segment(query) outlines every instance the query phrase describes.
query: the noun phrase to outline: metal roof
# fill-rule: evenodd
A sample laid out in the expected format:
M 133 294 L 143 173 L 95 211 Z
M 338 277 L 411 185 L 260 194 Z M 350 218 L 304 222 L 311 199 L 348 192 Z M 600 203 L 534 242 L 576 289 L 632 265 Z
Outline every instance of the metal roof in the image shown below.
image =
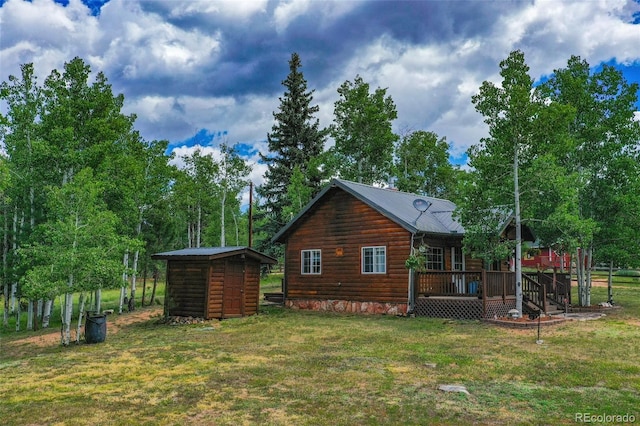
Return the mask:
M 227 247 L 212 247 L 188 248 L 154 254 L 152 256 L 153 259 L 171 260 L 180 259 L 209 260 L 237 255 L 245 255 L 259 260 L 263 263 L 276 263 L 278 260 L 245 246 L 229 246 Z
M 456 207 L 454 203 L 448 200 L 422 196 L 393 189 L 381 188 L 334 178 L 303 210 L 286 225 L 273 237 L 272 241 L 280 241 L 303 215 L 309 211 L 332 188 L 340 188 L 384 215 L 412 233 L 418 233 L 448 235 L 464 234 L 464 228 L 452 215 Z M 417 199 L 426 201 L 430 204 L 423 213 L 413 206 Z

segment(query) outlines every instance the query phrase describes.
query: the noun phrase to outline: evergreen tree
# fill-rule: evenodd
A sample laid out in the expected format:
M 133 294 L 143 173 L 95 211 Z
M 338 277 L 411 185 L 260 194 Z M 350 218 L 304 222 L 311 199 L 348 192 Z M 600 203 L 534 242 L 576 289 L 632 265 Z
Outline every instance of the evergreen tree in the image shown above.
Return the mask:
M 278 109 L 273 115 L 276 121 L 267 137 L 270 155 L 261 155 L 261 159 L 269 166 L 265 174 L 265 183 L 256 189 L 264 203 L 263 207 L 270 219 L 263 224 L 268 235 L 274 235 L 278 229 L 287 223 L 287 218 L 283 217 L 283 210 L 292 203 L 287 194 L 293 171 L 297 166 L 306 178 L 305 185 L 311 189 L 313 194 L 319 192 L 322 182 L 322 175 L 318 171 L 315 160 L 323 151 L 328 131 L 319 127 L 319 120 L 313 116 L 319 111 L 319 106 L 312 106 L 313 91 L 307 91 L 307 83 L 300 69 L 301 63 L 298 53 L 293 53 L 289 62 L 290 73 L 282 83 L 286 89 Z M 268 246 L 259 248 L 269 252 Z

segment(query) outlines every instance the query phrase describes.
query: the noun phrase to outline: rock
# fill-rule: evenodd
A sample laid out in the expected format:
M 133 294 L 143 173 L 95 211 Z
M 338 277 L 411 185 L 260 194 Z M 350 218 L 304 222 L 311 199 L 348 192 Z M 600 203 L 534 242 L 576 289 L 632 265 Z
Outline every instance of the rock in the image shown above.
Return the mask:
M 469 395 L 469 393 L 465 386 L 459 385 L 440 385 L 439 384 L 438 389 L 447 392 L 456 392 L 463 393 Z

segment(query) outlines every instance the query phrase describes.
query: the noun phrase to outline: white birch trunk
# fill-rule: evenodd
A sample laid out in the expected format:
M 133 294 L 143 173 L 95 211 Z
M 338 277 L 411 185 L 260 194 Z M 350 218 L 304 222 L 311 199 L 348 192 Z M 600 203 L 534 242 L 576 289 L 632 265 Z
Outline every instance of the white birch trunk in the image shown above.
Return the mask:
M 8 328 L 9 314 L 9 306 L 10 284 L 9 284 L 7 271 L 8 271 L 9 233 L 7 226 L 8 212 L 6 206 L 3 210 L 4 221 L 3 234 L 3 248 L 2 259 L 3 273 L 2 277 L 3 287 L 3 326 Z
M 12 224 L 12 229 L 14 238 L 13 239 L 12 248 L 14 255 L 17 250 L 17 239 L 16 241 L 17 231 L 18 213 L 17 206 L 15 206 Z M 17 283 L 11 283 L 11 296 L 10 309 L 11 313 L 14 313 L 16 309 L 16 303 Z
M 70 331 L 72 315 L 73 307 L 73 293 L 69 292 L 64 294 L 64 301 L 62 305 L 62 316 L 61 339 L 61 344 L 64 346 L 68 346 L 71 340 Z M 70 277 L 70 283 L 74 282 L 73 281 L 73 276 Z
M 607 301 L 608 303 L 613 304 L 613 293 L 612 289 L 613 273 L 613 261 L 610 261 L 608 278 L 607 295 L 608 293 Z
M 33 301 L 29 300 L 28 299 L 27 316 L 27 322 L 26 329 L 29 330 L 33 330 L 33 316 L 34 312 L 33 307 Z
M 587 259 L 585 267 L 586 271 L 585 290 L 586 296 L 585 298 L 586 302 L 586 306 L 591 306 L 590 298 L 591 294 L 591 282 L 592 284 L 591 275 L 591 267 L 592 263 L 593 247 L 589 246 L 587 253 Z
M 100 314 L 101 313 L 101 309 L 102 293 L 101 288 L 98 288 L 95 292 L 95 310 L 97 314 Z
M 131 307 L 130 311 L 136 310 L 135 309 L 136 286 L 137 274 L 137 269 L 139 257 L 139 250 L 135 250 L 132 270 L 131 285 L 129 305 Z
M 84 317 L 85 297 L 85 293 L 81 291 L 79 298 L 79 311 L 76 330 L 76 344 L 80 343 L 81 328 Z
M 52 309 L 53 301 L 54 300 L 48 299 L 44 301 L 44 305 L 42 319 L 42 328 L 48 328 L 49 326 L 50 318 Z
M 3 291 L 4 302 L 3 317 L 3 327 L 7 327 L 8 326 L 9 314 L 9 286 L 8 282 L 4 282 Z
M 523 301 L 522 282 L 522 265 L 521 261 L 522 257 L 522 247 L 521 224 L 520 201 L 518 167 L 519 169 L 518 158 L 518 144 L 516 143 L 514 151 L 514 202 L 516 234 L 515 259 L 516 300 L 516 308 L 518 311 L 520 316 L 522 316 L 522 305 Z
M 199 248 L 201 244 L 201 240 L 202 220 L 202 209 L 201 204 L 198 204 L 197 210 L 198 214 L 197 219 L 196 242 L 196 247 Z
M 221 235 L 220 242 L 221 240 L 221 247 L 225 247 L 226 245 L 226 238 L 225 233 L 226 235 L 225 224 L 225 211 L 226 195 L 226 191 L 222 190 L 221 211 L 221 223 L 220 227 Z
M 126 284 L 122 284 L 124 285 L 121 287 L 119 303 L 119 308 L 118 313 L 122 315 L 123 309 L 124 299 L 126 295 Z M 126 271 L 128 267 L 129 252 L 125 252 L 123 258 L 123 263 L 125 270 L 123 273 L 122 279 L 123 283 L 126 283 L 128 279 L 128 275 Z

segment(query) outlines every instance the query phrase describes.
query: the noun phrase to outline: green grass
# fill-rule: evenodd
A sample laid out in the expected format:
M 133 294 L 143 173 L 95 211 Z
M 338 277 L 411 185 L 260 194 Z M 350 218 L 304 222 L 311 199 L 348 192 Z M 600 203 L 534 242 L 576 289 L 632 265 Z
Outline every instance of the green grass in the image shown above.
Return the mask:
M 536 344 L 537 330 L 509 330 L 474 321 L 335 314 L 290 310 L 275 306 L 263 306 L 258 316 L 187 326 L 170 326 L 157 323 L 156 318 L 124 326 L 101 344 L 64 347 L 17 344 L 30 333 L 4 334 L 0 364 L 1 424 L 128 425 L 276 425 L 575 424 L 575 413 L 640 415 L 640 284 L 614 288 L 616 300 L 623 307 L 596 321 L 574 321 L 541 330 L 542 344 Z M 471 395 L 438 391 L 439 384 L 465 385 Z M 592 302 L 606 301 L 606 288 L 593 288 Z M 269 291 L 279 291 L 280 279 L 272 277 L 265 286 Z M 153 315 L 160 317 L 161 307 L 153 307 Z

